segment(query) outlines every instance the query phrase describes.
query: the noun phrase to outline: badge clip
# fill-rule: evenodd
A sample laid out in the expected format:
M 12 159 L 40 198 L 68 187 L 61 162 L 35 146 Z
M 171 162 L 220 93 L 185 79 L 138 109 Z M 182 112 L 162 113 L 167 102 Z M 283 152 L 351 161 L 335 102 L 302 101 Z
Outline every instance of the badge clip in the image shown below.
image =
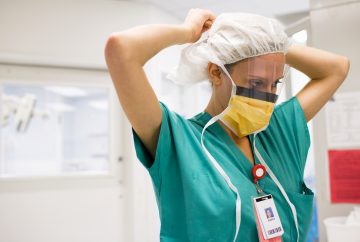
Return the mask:
M 259 180 L 263 178 L 266 174 L 266 167 L 261 164 L 256 164 L 252 169 L 252 173 L 254 181 L 255 186 L 257 190 L 258 194 L 263 194 L 263 192 L 261 188 L 258 183 Z

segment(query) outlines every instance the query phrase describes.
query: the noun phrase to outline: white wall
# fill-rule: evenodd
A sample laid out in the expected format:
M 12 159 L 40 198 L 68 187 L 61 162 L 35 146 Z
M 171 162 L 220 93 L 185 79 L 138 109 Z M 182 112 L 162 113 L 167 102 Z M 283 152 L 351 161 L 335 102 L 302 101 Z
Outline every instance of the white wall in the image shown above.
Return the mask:
M 360 41 L 360 31 L 357 30 L 360 23 L 360 1 L 328 0 L 310 0 L 311 9 L 310 18 L 311 16 L 312 39 L 310 45 L 333 52 L 344 55 L 350 58 L 351 64 L 350 72 L 347 79 L 338 92 L 356 91 L 360 91 L 360 49 L 359 45 Z M 336 216 L 344 216 L 348 215 L 353 206 L 348 204 L 330 204 L 329 194 L 328 159 L 327 154 L 326 131 L 325 108 L 314 118 L 314 136 L 316 163 L 316 178 L 317 194 L 318 216 L 320 232 L 320 241 L 326 241 L 325 230 L 323 219 L 327 217 Z
M 21 0 L 11 0 L 13 1 L 0 0 L 0 28 L 1 32 L 0 45 L 0 59 L 3 60 L 7 59 L 11 60 L 15 59 L 24 61 L 29 59 L 32 63 L 43 60 L 49 63 L 55 62 L 67 65 L 105 68 L 104 52 L 104 48 L 107 38 L 111 32 L 118 31 L 137 25 L 151 23 L 173 23 L 178 20 L 149 5 L 113 0 L 77 0 L 73 1 Z
M 53 241 L 82 242 L 101 241 L 106 242 L 127 241 L 158 241 L 159 221 L 150 178 L 134 155 L 133 144 L 129 125 L 126 120 L 120 113 L 116 113 L 116 121 L 123 124 L 123 136 L 121 130 L 111 130 L 121 137 L 119 146 L 114 148 L 123 150 L 124 166 L 123 177 L 119 176 L 119 165 L 115 166 L 114 177 L 51 179 L 27 179 L 0 181 L 0 242 L 42 242 Z M 105 71 L 104 46 L 110 33 L 137 25 L 151 23 L 177 23 L 178 20 L 149 5 L 119 1 L 104 0 L 90 1 L 36 1 L 0 0 L 0 64 L 18 64 L 57 67 L 96 69 L 106 75 L 106 81 L 111 80 Z M 160 76 L 160 70 L 166 70 L 176 62 L 177 47 L 164 51 L 145 66 L 149 78 L 158 92 L 160 84 L 156 82 Z M 169 53 L 176 55 L 170 57 Z
M 101 178 L 95 179 L 83 179 L 69 178 L 65 181 L 55 179 L 51 181 L 44 179 L 43 181 L 38 179 L 34 181 L 27 180 L 7 182 L 1 181 L 0 192 L 0 225 L 1 229 L 0 242 L 44 242 L 49 241 L 56 242 L 77 241 L 92 242 L 105 241 L 110 242 L 121 241 L 123 230 L 121 226 L 123 223 L 119 215 L 123 213 L 123 208 L 119 205 L 120 201 L 119 197 L 121 193 L 115 183 Z

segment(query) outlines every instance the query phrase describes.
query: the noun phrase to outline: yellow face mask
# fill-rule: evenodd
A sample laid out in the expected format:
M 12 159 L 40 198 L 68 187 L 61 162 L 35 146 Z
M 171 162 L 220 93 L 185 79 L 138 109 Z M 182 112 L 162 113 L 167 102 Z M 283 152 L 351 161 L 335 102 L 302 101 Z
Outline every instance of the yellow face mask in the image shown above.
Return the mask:
M 240 138 L 241 138 L 260 130 L 266 127 L 269 122 L 274 109 L 274 103 L 253 98 L 245 97 L 243 96 L 233 95 L 229 101 L 229 105 L 227 109 L 221 119 L 224 124 L 228 127 Z

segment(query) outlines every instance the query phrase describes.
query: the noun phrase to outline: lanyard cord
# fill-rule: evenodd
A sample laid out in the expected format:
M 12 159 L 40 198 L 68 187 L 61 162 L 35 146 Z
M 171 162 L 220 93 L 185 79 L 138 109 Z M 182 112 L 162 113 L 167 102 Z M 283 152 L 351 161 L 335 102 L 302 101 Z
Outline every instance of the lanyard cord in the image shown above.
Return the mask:
M 275 175 L 272 171 L 267 165 L 260 153 L 257 149 L 255 143 L 257 133 L 255 133 L 253 139 L 253 145 L 255 154 L 258 158 L 261 164 L 265 166 L 266 169 L 270 176 L 277 186 L 281 192 L 285 199 L 289 205 L 291 209 L 293 216 L 297 233 L 297 242 L 299 242 L 299 230 L 298 225 L 297 214 L 295 206 L 292 204 L 285 191 L 278 180 Z

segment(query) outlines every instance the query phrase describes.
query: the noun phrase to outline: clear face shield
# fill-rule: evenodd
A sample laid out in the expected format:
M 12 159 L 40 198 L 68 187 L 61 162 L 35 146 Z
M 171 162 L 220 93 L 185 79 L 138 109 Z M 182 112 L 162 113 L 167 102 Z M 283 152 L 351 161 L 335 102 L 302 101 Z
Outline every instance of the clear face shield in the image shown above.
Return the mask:
M 246 59 L 231 65 L 226 71 L 223 70 L 231 84 L 231 93 L 229 96 L 229 103 L 220 120 L 235 133 L 238 137 L 243 137 L 252 133 L 263 131 L 268 126 L 274 107 L 283 88 L 284 84 L 289 68 L 285 63 L 284 58 L 278 55 L 273 58 L 254 57 Z M 230 66 L 225 64 L 224 68 Z

